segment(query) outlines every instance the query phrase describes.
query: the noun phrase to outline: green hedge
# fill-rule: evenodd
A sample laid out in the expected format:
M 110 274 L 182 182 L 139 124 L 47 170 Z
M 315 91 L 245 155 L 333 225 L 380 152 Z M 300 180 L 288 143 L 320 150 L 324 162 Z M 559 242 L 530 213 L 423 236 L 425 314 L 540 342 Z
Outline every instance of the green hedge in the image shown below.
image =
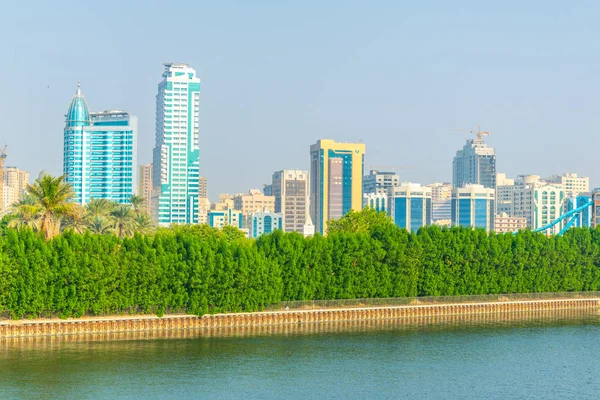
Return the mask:
M 204 313 L 254 311 L 282 301 L 298 300 L 457 295 L 600 290 L 600 230 L 572 229 L 562 237 L 549 237 L 527 231 L 514 235 L 488 235 L 483 230 L 426 228 L 412 234 L 388 224 L 375 227 L 367 232 L 334 232 L 326 238 L 318 235 L 307 239 L 298 234 L 273 233 L 254 240 L 242 239 L 235 230 L 218 231 L 202 226 L 161 229 L 152 235 L 121 239 L 111 235 L 76 234 L 67 232 L 48 242 L 32 231 L 6 229 L 0 239 L 0 308 L 13 318 L 26 318 L 55 315 L 62 317 L 105 314 L 187 312 L 200 315 Z

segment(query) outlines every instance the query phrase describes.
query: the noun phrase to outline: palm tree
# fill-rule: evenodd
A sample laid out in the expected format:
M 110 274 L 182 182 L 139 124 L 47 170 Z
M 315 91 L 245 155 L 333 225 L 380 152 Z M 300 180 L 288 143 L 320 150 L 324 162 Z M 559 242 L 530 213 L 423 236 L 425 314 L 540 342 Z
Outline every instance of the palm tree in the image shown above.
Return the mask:
M 68 228 L 79 234 L 81 234 L 86 231 L 87 227 L 88 227 L 86 222 L 87 216 L 86 209 L 79 205 L 75 205 L 73 214 L 69 216 L 64 218 L 64 228 L 66 229 Z
M 104 217 L 96 216 L 92 220 L 88 222 L 87 226 L 90 232 L 96 234 L 105 234 L 112 233 L 112 224 L 110 220 Z
M 133 208 L 133 209 L 136 214 L 141 213 L 147 213 L 147 207 L 145 198 L 141 196 L 137 195 L 132 195 L 130 199 L 130 202 Z
M 74 197 L 74 193 L 70 185 L 65 182 L 65 175 L 58 177 L 53 177 L 47 174 L 41 174 L 32 185 L 28 185 L 26 191 L 29 196 L 31 196 L 39 208 L 39 228 L 44 234 L 45 239 L 49 240 L 59 233 L 62 218 L 74 215 L 76 208 L 75 204 L 69 203 Z
M 39 229 L 39 215 L 40 209 L 34 198 L 28 195 L 24 195 L 20 200 L 11 205 L 12 213 L 16 217 L 8 222 L 8 227 L 14 228 L 29 227 L 35 230 Z
M 142 234 L 146 234 L 151 233 L 154 229 L 154 225 L 152 221 L 150 216 L 146 213 L 139 213 L 134 215 L 134 223 L 136 231 Z
M 123 204 L 119 204 L 111 211 L 110 215 L 113 220 L 113 224 L 115 232 L 118 236 L 122 238 L 126 236 L 132 236 L 135 230 L 134 213 L 132 209 L 129 205 Z
M 111 211 L 115 206 L 115 204 L 109 200 L 105 199 L 93 199 L 85 205 L 86 217 L 89 221 L 93 220 L 96 217 L 108 217 Z

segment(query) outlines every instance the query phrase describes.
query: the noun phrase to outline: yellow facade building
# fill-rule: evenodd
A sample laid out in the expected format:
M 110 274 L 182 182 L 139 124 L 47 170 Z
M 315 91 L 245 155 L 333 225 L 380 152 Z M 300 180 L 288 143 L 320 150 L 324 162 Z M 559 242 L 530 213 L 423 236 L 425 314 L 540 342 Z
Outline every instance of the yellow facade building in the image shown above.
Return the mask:
M 310 212 L 315 228 L 315 232 L 326 233 L 327 227 L 327 221 L 340 218 L 351 210 L 357 211 L 362 209 L 363 201 L 363 182 L 365 145 L 361 143 L 339 143 L 332 140 L 322 139 L 310 147 Z

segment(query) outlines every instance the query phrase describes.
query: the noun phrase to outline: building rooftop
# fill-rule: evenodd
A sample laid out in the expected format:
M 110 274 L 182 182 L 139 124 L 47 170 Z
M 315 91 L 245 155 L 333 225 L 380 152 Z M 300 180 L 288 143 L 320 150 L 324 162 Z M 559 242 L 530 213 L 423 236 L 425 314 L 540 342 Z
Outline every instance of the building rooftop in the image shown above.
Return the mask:
M 72 99 L 69 108 L 65 117 L 67 126 L 86 126 L 90 124 L 90 115 L 87 104 L 84 97 L 81 92 L 80 84 L 78 81 L 76 93 Z

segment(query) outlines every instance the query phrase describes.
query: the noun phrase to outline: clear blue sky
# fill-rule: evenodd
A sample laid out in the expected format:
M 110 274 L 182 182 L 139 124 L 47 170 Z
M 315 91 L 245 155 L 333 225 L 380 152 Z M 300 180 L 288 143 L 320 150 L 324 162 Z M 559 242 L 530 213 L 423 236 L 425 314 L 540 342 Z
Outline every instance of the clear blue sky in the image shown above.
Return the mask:
M 2 92 L 0 99 L 3 120 L 0 140 L 9 143 L 8 163 L 36 173 L 43 169 L 55 174 L 62 173 L 62 143 L 64 116 L 79 79 L 91 110 L 123 109 L 139 116 L 139 162 L 150 162 L 154 140 L 155 96 L 164 61 L 186 62 L 196 68 L 202 81 L 201 104 L 201 174 L 208 177 L 210 198 L 221 192 L 242 192 L 270 181 L 272 171 L 288 168 L 308 169 L 309 145 L 321 137 L 345 141 L 364 140 L 367 146 L 366 168 L 372 165 L 414 166 L 400 172 L 402 179 L 425 183 L 450 180 L 452 157 L 469 136 L 455 128 L 491 130 L 487 142 L 497 149 L 498 170 L 512 175 L 575 172 L 592 177 L 592 184 L 600 184 L 598 168 L 599 133 L 600 2 L 594 1 L 452 1 L 300 1 L 110 1 L 3 1 L 0 29 Z

